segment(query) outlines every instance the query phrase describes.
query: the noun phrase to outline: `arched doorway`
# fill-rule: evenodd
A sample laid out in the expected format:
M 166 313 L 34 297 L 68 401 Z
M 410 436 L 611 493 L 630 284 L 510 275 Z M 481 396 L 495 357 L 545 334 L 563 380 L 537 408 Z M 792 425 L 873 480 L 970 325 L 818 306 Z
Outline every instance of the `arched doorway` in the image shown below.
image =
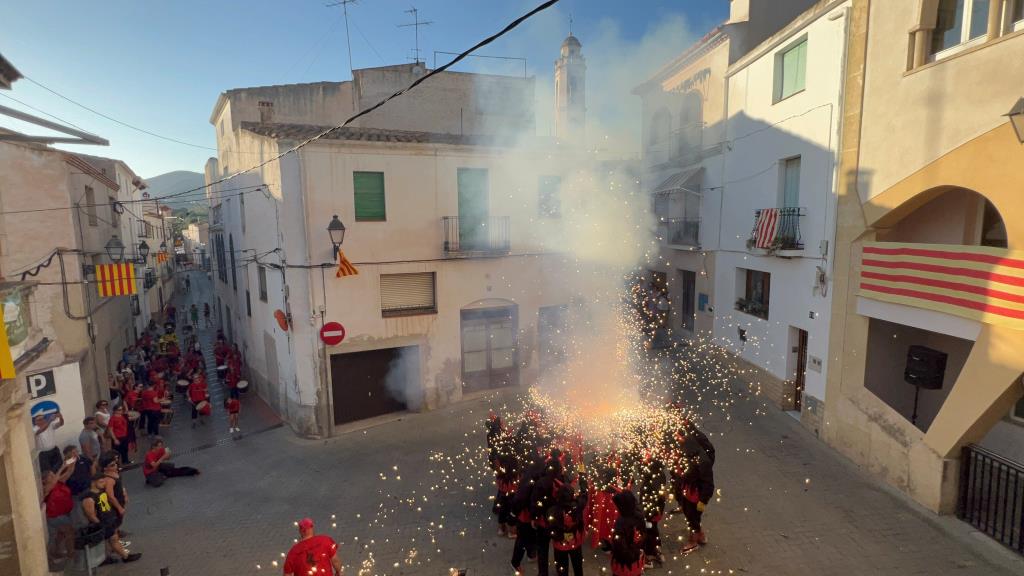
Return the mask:
M 518 304 L 500 299 L 484 299 L 466 306 L 460 312 L 460 327 L 462 358 L 462 380 L 465 393 L 518 385 L 519 380 L 518 359 Z

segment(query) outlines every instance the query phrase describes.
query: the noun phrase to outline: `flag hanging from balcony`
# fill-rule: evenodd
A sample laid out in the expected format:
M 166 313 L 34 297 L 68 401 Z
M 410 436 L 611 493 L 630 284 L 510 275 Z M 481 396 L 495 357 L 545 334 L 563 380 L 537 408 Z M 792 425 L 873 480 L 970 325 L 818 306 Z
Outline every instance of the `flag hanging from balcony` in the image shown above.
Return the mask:
M 5 326 L 0 325 L 0 380 L 13 378 L 16 376 L 12 354 L 10 348 Z
M 96 280 L 98 288 L 98 293 L 101 298 L 116 296 L 125 296 L 137 293 L 135 270 L 134 264 L 128 263 L 119 263 L 117 264 L 102 264 L 96 265 Z
M 167 253 L 165 252 L 158 252 L 156 255 L 156 259 L 157 263 L 163 263 L 167 261 L 168 257 Z
M 351 263 L 346 257 L 343 252 L 339 248 L 338 255 L 336 277 L 339 278 L 347 276 L 358 275 L 359 273 L 357 269 Z
M 777 236 L 779 220 L 779 209 L 775 208 L 759 209 L 754 232 L 755 247 L 761 249 L 767 249 L 771 248 Z
M 987 323 L 1003 325 L 1024 330 L 1024 252 L 978 246 L 870 242 L 863 245 L 859 296 L 876 300 L 942 312 Z

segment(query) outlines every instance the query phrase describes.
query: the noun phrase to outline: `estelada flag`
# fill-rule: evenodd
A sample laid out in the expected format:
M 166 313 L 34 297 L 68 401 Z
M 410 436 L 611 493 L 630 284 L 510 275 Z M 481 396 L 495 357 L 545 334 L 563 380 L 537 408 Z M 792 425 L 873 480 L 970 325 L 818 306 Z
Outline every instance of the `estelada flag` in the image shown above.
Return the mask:
M 0 380 L 5 379 L 10 379 L 16 376 L 14 365 L 5 326 L 0 323 Z
M 137 293 L 137 288 L 134 263 L 121 263 L 117 264 L 96 264 L 96 278 L 99 297 L 104 297 L 132 295 Z
M 358 271 L 344 255 L 343 251 L 338 250 L 338 257 L 336 277 L 340 278 L 345 276 L 358 275 Z

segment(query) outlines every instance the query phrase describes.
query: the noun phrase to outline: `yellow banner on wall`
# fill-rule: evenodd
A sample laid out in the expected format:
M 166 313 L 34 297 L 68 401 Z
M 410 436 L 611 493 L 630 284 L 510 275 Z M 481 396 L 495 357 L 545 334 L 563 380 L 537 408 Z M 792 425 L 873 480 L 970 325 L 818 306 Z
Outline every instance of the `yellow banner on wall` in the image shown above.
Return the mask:
M 0 325 L 0 380 L 13 378 L 16 376 L 13 359 L 7 336 L 6 329 L 3 325 Z
M 99 297 L 123 296 L 137 294 L 137 289 L 134 263 L 121 263 L 119 264 L 104 264 L 96 265 L 96 279 Z

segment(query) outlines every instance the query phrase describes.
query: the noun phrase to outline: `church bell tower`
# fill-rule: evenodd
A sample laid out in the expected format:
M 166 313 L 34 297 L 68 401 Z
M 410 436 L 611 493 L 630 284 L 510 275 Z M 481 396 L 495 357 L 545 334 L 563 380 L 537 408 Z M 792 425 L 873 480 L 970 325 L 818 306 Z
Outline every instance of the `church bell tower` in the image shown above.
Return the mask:
M 585 140 L 586 105 L 586 64 L 581 52 L 581 42 L 571 34 L 561 44 L 560 56 L 555 65 L 556 107 L 556 136 L 560 141 L 577 145 L 583 145 Z

